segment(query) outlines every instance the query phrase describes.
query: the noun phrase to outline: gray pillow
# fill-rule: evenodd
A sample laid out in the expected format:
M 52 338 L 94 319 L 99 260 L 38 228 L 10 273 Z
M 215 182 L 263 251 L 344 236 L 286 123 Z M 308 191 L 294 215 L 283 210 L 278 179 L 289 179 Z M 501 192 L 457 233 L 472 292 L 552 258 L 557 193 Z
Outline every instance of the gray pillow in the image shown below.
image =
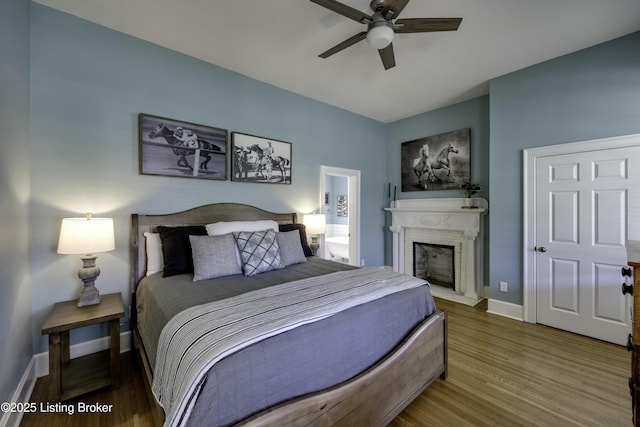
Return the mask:
M 283 264 L 275 231 L 271 229 L 267 230 L 250 232 L 233 232 L 238 247 L 243 264 L 243 271 L 245 276 L 252 276 L 264 272 L 283 268 L 285 265 Z
M 192 249 L 194 268 L 194 274 L 193 281 L 197 281 L 232 275 L 243 273 L 236 257 L 236 243 L 234 238 L 231 233 L 217 236 L 189 236 Z
M 292 231 L 284 232 L 278 232 L 276 236 L 280 249 L 282 260 L 285 266 L 306 262 L 307 260 L 301 245 L 300 233 L 297 229 Z

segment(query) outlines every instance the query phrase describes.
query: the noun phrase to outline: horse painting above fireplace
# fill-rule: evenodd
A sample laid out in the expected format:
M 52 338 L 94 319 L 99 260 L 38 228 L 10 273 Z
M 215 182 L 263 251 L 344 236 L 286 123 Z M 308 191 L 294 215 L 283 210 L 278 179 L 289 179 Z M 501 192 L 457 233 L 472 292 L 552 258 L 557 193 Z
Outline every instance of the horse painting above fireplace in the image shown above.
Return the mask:
M 470 180 L 470 129 L 466 128 L 401 143 L 401 188 L 403 192 L 433 190 L 459 189 L 460 184 Z

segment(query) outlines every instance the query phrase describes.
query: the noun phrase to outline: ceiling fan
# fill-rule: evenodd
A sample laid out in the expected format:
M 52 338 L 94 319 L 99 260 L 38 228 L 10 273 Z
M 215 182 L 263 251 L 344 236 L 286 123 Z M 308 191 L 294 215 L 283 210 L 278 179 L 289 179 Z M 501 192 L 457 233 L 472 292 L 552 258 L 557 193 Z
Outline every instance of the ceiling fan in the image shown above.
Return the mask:
M 458 29 L 462 18 L 419 18 L 397 19 L 399 15 L 406 6 L 410 0 L 371 0 L 370 7 L 374 13 L 370 16 L 349 6 L 334 0 L 310 0 L 315 3 L 353 20 L 368 26 L 367 30 L 359 33 L 347 39 L 319 55 L 322 58 L 326 58 L 366 38 L 369 44 L 378 50 L 385 70 L 392 68 L 396 65 L 392 42 L 395 33 L 410 33 L 448 31 L 454 31 Z

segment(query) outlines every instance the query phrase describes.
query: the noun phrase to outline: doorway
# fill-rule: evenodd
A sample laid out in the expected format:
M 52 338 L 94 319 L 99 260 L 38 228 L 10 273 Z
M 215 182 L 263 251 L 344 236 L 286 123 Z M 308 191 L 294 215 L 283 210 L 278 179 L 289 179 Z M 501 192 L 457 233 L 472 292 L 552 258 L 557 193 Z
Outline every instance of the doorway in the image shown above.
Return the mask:
M 325 166 L 321 166 L 320 181 L 320 200 L 321 212 L 325 214 L 327 219 L 327 232 L 324 237 L 320 251 L 323 258 L 331 259 L 356 266 L 362 265 L 360 254 L 360 170 L 355 170 Z
M 640 135 L 620 137 L 524 150 L 524 202 L 524 295 L 525 321 L 543 324 L 618 344 L 625 344 L 630 328 L 629 299 L 622 295 L 620 289 L 620 268 L 626 264 L 626 243 L 640 227 L 640 212 L 633 207 L 640 204 Z

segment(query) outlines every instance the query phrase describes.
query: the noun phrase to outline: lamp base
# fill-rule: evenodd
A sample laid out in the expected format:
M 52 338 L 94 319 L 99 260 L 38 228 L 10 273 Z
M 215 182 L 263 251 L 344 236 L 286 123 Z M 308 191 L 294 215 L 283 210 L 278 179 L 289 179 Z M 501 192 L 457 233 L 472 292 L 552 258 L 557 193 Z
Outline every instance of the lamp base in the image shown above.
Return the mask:
M 79 271 L 77 276 L 84 282 L 84 287 L 78 300 L 77 306 L 79 307 L 98 304 L 101 302 L 99 292 L 94 283 L 96 278 L 100 275 L 100 270 L 95 263 L 97 256 L 90 254 L 82 256 L 83 266 Z
M 312 235 L 311 238 L 310 248 L 312 251 L 313 256 L 317 256 L 318 248 L 319 250 L 318 236 L 316 235 Z
M 79 307 L 100 304 L 101 301 L 99 291 L 96 287 L 92 285 L 93 286 L 88 286 L 83 289 L 78 300 L 77 305 Z

